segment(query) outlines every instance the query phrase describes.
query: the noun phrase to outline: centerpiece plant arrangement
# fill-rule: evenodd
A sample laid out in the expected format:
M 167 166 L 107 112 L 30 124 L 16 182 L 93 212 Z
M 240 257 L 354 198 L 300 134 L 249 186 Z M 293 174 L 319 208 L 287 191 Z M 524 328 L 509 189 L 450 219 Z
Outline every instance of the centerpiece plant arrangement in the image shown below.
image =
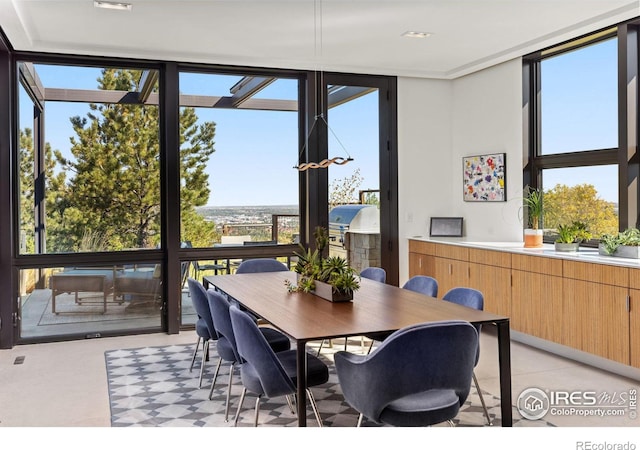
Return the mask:
M 567 226 L 562 224 L 558 226 L 557 231 L 558 235 L 555 241 L 555 247 L 556 251 L 577 251 L 581 242 L 590 240 L 592 236 L 588 229 L 586 223 L 575 221 Z
M 289 292 L 308 292 L 313 293 L 327 300 L 336 302 L 341 301 L 349 301 L 353 299 L 353 293 L 360 288 L 360 278 L 356 271 L 349 265 L 345 259 L 339 256 L 322 257 L 329 240 L 327 229 L 318 226 L 314 231 L 314 237 L 316 245 L 314 250 L 308 249 L 300 244 L 301 252 L 294 252 L 299 259 L 293 269 L 298 275 L 297 285 L 288 280 L 284 281 Z

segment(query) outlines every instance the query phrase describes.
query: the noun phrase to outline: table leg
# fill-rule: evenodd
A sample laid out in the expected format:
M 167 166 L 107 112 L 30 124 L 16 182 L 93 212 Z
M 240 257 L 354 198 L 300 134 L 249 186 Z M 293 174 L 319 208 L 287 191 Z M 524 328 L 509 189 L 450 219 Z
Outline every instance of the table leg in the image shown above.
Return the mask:
M 502 427 L 512 427 L 512 397 L 511 374 L 510 347 L 510 328 L 509 321 L 508 320 L 497 323 L 499 368 L 500 382 L 501 414 Z
M 306 341 L 297 341 L 297 402 L 298 424 L 299 427 L 306 427 L 306 407 L 307 369 L 306 346 Z

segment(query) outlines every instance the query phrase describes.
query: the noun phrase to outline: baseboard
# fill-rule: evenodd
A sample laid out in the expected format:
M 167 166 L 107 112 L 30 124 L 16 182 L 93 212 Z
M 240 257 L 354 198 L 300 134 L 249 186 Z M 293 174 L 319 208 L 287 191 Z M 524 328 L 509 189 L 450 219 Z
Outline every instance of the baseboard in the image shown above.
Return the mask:
M 582 363 L 625 377 L 638 381 L 640 381 L 640 369 L 626 365 L 582 351 L 549 341 L 516 331 L 511 330 L 510 335 L 512 340 L 521 343 L 570 359 Z

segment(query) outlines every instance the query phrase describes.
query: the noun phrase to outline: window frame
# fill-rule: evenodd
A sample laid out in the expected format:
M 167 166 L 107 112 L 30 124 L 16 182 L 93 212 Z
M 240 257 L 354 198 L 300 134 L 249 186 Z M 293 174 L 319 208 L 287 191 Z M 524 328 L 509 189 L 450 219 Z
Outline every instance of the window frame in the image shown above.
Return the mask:
M 618 165 L 618 188 L 619 230 L 637 226 L 640 209 L 640 156 L 638 152 L 638 94 L 638 43 L 640 20 L 636 19 L 600 30 L 523 57 L 523 189 L 530 185 L 533 189 L 544 188 L 541 171 L 548 169 L 609 165 Z M 617 95 L 618 113 L 618 147 L 542 155 L 541 148 L 541 63 L 544 59 L 601 42 L 617 36 L 617 47 L 618 91 Z M 554 238 L 545 236 L 545 242 L 552 242 Z M 590 245 L 598 245 L 595 239 Z

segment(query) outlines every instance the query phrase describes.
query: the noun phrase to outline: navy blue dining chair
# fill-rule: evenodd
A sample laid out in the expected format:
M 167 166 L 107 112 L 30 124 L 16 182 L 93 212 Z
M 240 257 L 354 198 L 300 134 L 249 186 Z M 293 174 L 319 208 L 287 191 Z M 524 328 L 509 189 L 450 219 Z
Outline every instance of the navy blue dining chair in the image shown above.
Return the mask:
M 229 311 L 230 305 L 229 301 L 220 293 L 211 288 L 207 292 L 208 302 L 214 321 L 218 335 L 217 348 L 220 358 L 213 377 L 209 395 L 211 401 L 214 391 L 217 377 L 222 361 L 230 362 L 228 385 L 225 410 L 225 421 L 228 421 L 233 373 L 237 364 L 241 364 L 242 360 L 239 355 L 234 334 Z M 288 337 L 282 333 L 274 329 L 266 327 L 260 327 L 259 331 L 263 334 L 271 349 L 275 352 L 285 351 L 290 349 L 290 341 Z
M 384 283 L 386 282 L 386 273 L 385 269 L 378 267 L 367 267 L 360 272 L 361 277 Z
M 365 355 L 358 355 L 342 351 L 337 352 L 334 356 L 335 366 L 344 397 L 348 404 L 360 413 L 356 426 L 360 426 L 364 417 L 378 423 L 404 427 L 433 425 L 447 421 L 451 424 L 469 395 L 478 339 L 477 331 L 470 323 L 463 321 L 443 321 L 410 326 L 397 331 L 390 335 L 375 352 Z
M 432 277 L 423 275 L 415 275 L 405 282 L 402 288 L 428 296 L 436 298 L 438 293 L 438 284 L 436 279 Z M 377 333 L 371 333 L 364 336 L 372 340 L 371 341 L 368 352 L 372 351 L 373 346 L 376 341 L 381 342 L 385 340 L 392 332 L 381 332 Z
M 441 299 L 474 309 L 482 311 L 484 306 L 484 298 L 482 292 L 475 289 L 464 287 L 451 288 Z M 489 425 L 493 425 L 493 423 L 490 416 L 481 390 L 474 371 L 472 374 L 472 378 L 483 408 L 485 416 Z M 478 364 L 480 350 L 479 341 L 474 366 Z M 481 331 L 481 325 L 474 325 L 479 335 Z
M 253 259 L 248 259 L 243 261 L 238 267 L 235 273 L 237 274 L 250 273 L 289 271 L 288 267 L 284 263 L 272 258 L 257 258 Z
M 202 343 L 202 354 L 198 386 L 201 387 L 206 362 L 209 357 L 209 342 L 219 339 L 215 328 L 210 310 L 206 291 L 203 285 L 195 279 L 189 277 L 187 280 L 190 296 L 197 318 L 195 325 L 197 340 L 191 361 L 190 372 L 193 368 L 194 364 L 201 341 Z
M 260 405 L 262 397 L 270 398 L 295 395 L 297 391 L 297 350 L 292 350 L 275 353 L 272 349 L 254 321 L 244 312 L 232 305 L 229 310 L 239 356 L 243 359 L 240 369 L 243 388 L 233 426 L 237 424 L 246 393 L 251 392 L 257 395 L 254 419 L 254 426 L 258 425 Z M 307 386 L 306 393 L 319 426 L 323 425 L 310 387 L 317 386 L 326 383 L 329 377 L 327 365 L 313 355 L 306 353 L 307 372 L 306 376 Z
M 402 287 L 402 288 L 423 294 L 432 297 L 436 298 L 438 294 L 438 284 L 436 279 L 432 277 L 423 275 L 415 275 L 408 280 Z

